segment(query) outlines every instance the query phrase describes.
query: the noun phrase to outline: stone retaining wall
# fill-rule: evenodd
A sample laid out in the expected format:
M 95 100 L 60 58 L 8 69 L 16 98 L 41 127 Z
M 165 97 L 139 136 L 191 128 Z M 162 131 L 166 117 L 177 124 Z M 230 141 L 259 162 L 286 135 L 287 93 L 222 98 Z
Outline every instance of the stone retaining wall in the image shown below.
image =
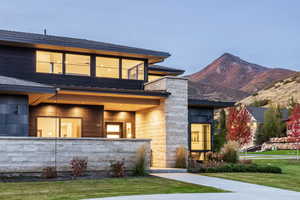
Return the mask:
M 293 150 L 300 149 L 300 143 L 296 143 L 290 142 L 286 143 L 276 142 L 277 143 L 273 142 L 267 142 L 262 145 L 262 149 L 260 150 L 264 151 L 276 149 L 279 150 Z
M 50 138 L 11 137 L 0 137 L 0 173 L 16 173 L 37 172 L 41 172 L 43 168 L 56 165 L 58 171 L 70 171 L 70 161 L 75 157 L 79 157 L 88 159 L 88 164 L 87 171 L 105 171 L 109 170 L 111 162 L 125 160 L 125 165 L 127 170 L 132 169 L 136 160 L 136 153 L 144 144 L 147 150 L 147 165 L 149 168 L 150 162 L 150 140 L 146 139 L 116 139 L 94 138 L 77 138 L 79 139 L 62 138 L 58 139 Z

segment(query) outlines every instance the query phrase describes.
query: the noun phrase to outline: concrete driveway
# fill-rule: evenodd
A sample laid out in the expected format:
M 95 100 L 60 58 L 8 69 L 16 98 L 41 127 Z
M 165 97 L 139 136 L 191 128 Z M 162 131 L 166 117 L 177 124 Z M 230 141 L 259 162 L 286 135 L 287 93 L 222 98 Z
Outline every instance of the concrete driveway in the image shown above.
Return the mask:
M 95 200 L 202 200 L 200 199 L 207 200 L 267 200 L 300 200 L 300 192 L 296 192 L 280 189 L 242 182 L 210 177 L 187 173 L 160 173 L 158 174 L 152 174 L 152 175 L 164 178 L 202 185 L 209 186 L 221 189 L 228 191 L 233 191 L 230 193 L 200 193 L 178 194 L 168 194 L 148 195 L 126 196 L 118 197 L 102 198 L 92 199 Z

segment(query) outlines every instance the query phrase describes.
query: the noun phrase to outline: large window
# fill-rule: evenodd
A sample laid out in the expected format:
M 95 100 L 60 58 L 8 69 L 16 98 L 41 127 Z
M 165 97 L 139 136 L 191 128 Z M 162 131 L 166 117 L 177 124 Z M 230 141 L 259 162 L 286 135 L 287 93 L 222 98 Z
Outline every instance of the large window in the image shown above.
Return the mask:
M 90 76 L 90 56 L 73 54 L 66 54 L 66 59 L 65 63 L 66 67 L 66 74 L 83 75 Z
M 63 54 L 61 53 L 50 52 L 44 51 L 37 51 L 36 54 L 36 72 L 47 73 L 58 74 L 62 74 L 62 58 Z
M 117 58 L 100 57 L 96 57 L 96 75 L 97 77 L 114 78 L 119 78 L 119 59 Z
M 54 52 L 46 51 L 36 51 L 36 72 L 55 74 L 77 75 L 90 76 L 92 75 L 97 77 L 121 79 L 140 80 L 145 80 L 145 61 L 143 60 L 127 59 L 111 57 L 82 55 L 81 54 L 63 53 Z M 95 76 L 93 73 L 95 69 Z
M 38 117 L 37 120 L 37 136 L 40 137 L 63 137 L 74 138 L 81 137 L 81 133 L 82 121 L 80 118 L 68 118 L 48 117 Z
M 191 150 L 194 151 L 211 150 L 211 125 L 209 124 L 200 124 L 195 123 L 191 124 Z
M 123 59 L 122 60 L 122 79 L 142 80 L 144 80 L 144 61 L 139 60 Z

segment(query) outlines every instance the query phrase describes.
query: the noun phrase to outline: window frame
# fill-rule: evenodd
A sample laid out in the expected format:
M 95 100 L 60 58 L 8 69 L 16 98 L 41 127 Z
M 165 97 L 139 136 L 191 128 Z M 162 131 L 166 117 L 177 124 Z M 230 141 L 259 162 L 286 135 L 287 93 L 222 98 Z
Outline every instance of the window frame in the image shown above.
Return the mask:
M 44 49 L 36 48 L 34 54 L 35 62 L 34 67 L 35 73 L 41 74 L 45 74 L 57 76 L 70 76 L 87 77 L 101 79 L 120 80 L 133 81 L 148 82 L 148 68 L 149 62 L 148 64 L 148 59 L 143 58 L 139 58 L 123 56 L 118 56 L 101 54 L 97 54 L 93 53 L 89 54 L 90 53 L 84 53 L 69 51 L 63 51 L 48 49 Z M 61 53 L 62 55 L 62 74 L 46 73 L 41 72 L 37 72 L 37 51 L 43 51 L 48 52 Z M 74 54 L 81 55 L 90 56 L 90 75 L 71 74 L 67 74 L 66 71 L 66 62 L 65 64 L 66 58 L 66 54 Z M 119 59 L 119 78 L 99 77 L 96 76 L 96 57 L 100 57 L 115 58 Z M 144 63 L 144 80 L 127 79 L 123 79 L 122 76 L 122 59 L 127 59 L 132 60 L 143 61 Z
M 38 118 L 54 118 L 58 119 L 58 123 L 59 127 L 58 128 L 59 131 L 58 136 L 60 137 L 52 137 L 55 138 L 62 138 L 61 135 L 61 121 L 62 117 L 64 119 L 80 119 L 81 123 L 81 132 L 80 137 L 77 138 L 82 138 L 83 136 L 83 118 L 81 117 L 70 117 L 54 116 L 46 116 L 42 115 L 40 116 L 36 116 L 35 119 L 35 129 L 36 137 L 39 137 L 37 136 L 38 126 Z M 42 136 L 41 138 L 43 138 Z
M 77 76 L 92 77 L 92 56 L 90 55 L 86 55 L 75 53 L 63 53 L 63 58 L 64 72 L 63 70 L 64 75 L 71 76 Z M 66 56 L 68 55 L 73 55 L 77 56 L 75 55 L 82 56 L 88 56 L 89 58 L 89 75 L 84 74 L 70 73 L 65 72 L 67 71 Z
M 35 57 L 34 55 L 35 59 L 35 73 L 45 74 L 58 75 L 64 75 L 64 57 L 65 57 L 63 52 L 56 51 L 52 51 L 41 49 L 36 49 L 35 52 Z M 38 62 L 38 58 L 37 53 L 38 51 L 43 52 L 56 53 L 61 54 L 62 58 L 62 64 L 61 62 L 62 68 L 62 73 L 53 73 L 41 72 L 37 72 Z
M 206 122 L 208 123 L 200 122 L 190 122 L 188 126 L 188 144 L 190 152 L 209 152 L 213 150 L 213 123 Z M 210 150 L 192 150 L 191 140 L 192 132 L 191 127 L 192 129 L 192 124 L 208 125 L 210 125 L 210 136 L 211 146 Z

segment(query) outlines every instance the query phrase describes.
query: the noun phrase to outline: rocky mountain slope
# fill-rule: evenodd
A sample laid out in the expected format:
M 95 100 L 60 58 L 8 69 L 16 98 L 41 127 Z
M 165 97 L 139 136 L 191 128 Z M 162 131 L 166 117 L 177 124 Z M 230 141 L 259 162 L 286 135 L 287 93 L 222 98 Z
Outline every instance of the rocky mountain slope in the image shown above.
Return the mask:
M 277 82 L 264 89 L 263 89 L 244 99 L 240 101 L 240 103 L 248 105 L 255 102 L 261 103 L 266 104 L 262 106 L 268 106 L 272 104 L 277 105 L 287 106 L 287 105 L 291 98 L 293 98 L 296 102 L 300 103 L 300 73 L 298 73 L 291 77 Z
M 213 100 L 217 99 L 231 101 L 235 101 L 243 99 L 245 97 L 250 95 L 271 84 L 276 81 L 289 77 L 296 72 L 287 69 L 271 68 L 266 67 L 251 63 L 231 54 L 226 53 L 217 59 L 200 71 L 193 74 L 187 76 L 192 83 L 190 91 L 195 91 L 195 93 L 190 92 L 190 96 L 195 96 L 200 95 L 199 98 L 208 97 Z

